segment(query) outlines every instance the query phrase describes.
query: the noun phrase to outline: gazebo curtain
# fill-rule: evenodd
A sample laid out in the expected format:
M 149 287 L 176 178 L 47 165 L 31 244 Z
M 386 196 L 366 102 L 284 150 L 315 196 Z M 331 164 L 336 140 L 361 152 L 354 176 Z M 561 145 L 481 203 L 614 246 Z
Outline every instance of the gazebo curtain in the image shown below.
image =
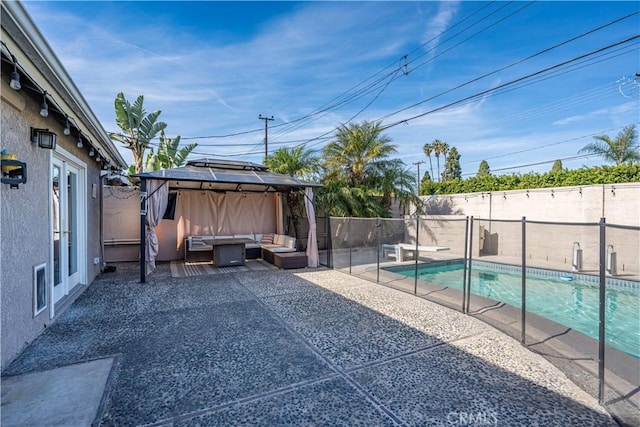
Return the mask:
M 308 267 L 315 268 L 319 266 L 319 259 L 317 241 L 316 218 L 314 203 L 313 197 L 314 197 L 313 189 L 310 187 L 305 187 L 305 204 L 309 226 L 306 255 L 308 260 Z
M 158 241 L 155 229 L 163 217 L 167 207 L 168 197 L 168 188 L 167 181 L 161 180 L 148 180 L 146 189 L 148 194 L 147 203 L 146 223 L 147 227 L 145 235 L 145 252 L 146 274 L 148 274 L 155 270 L 155 260 L 159 249 Z

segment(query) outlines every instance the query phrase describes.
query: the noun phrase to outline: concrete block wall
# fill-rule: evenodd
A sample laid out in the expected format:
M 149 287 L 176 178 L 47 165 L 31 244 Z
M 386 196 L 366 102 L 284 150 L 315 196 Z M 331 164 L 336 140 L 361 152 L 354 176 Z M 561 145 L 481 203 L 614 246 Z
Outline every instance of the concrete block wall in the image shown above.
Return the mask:
M 640 227 L 640 183 L 569 187 L 484 193 L 476 193 L 436 196 L 432 204 L 440 209 L 444 206 L 457 215 L 443 215 L 447 213 L 440 211 L 439 219 L 474 216 L 474 256 L 495 255 L 509 257 L 521 257 L 522 250 L 521 233 L 521 218 L 527 217 L 527 259 L 534 261 L 564 264 L 571 269 L 573 243 L 578 242 L 582 250 L 584 269 L 593 272 L 599 269 L 599 223 L 601 217 L 605 217 L 607 223 L 606 242 L 616 252 L 618 273 L 638 276 L 640 269 L 640 231 L 632 227 Z M 450 242 L 464 240 L 464 230 L 438 230 L 437 226 L 431 230 L 439 237 L 430 241 Z M 551 224 L 535 224 L 530 221 L 590 224 L 586 225 Z M 420 241 L 427 238 L 428 234 L 421 233 Z M 617 230 L 613 224 L 625 227 Z M 513 220 L 517 222 L 504 222 L 500 220 Z M 484 232 L 480 231 L 479 226 L 484 227 Z M 484 243 L 478 239 L 484 236 Z

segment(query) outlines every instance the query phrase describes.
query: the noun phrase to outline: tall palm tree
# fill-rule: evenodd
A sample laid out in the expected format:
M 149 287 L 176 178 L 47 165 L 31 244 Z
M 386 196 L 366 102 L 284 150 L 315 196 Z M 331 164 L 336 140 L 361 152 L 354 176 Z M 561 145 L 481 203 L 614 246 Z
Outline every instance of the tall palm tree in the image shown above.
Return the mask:
M 381 159 L 385 159 L 390 154 L 396 152 L 396 146 L 391 144 L 391 139 L 383 134 L 380 122 L 373 122 L 365 121 L 359 124 L 340 125 L 337 130 L 335 140 L 331 141 L 325 148 L 323 154 L 326 166 L 333 172 L 342 171 L 355 186 L 362 185 L 365 179 L 367 165 Z
M 433 148 L 432 144 L 426 143 L 425 143 L 423 147 L 423 150 L 426 156 L 428 157 L 430 166 L 430 177 L 434 176 L 433 174 L 433 170 L 431 154 L 433 152 Z
M 315 155 L 313 151 L 302 146 L 290 148 L 283 147 L 268 155 L 265 160 L 265 164 L 272 172 L 284 174 L 294 177 L 304 179 L 310 179 L 316 176 L 320 165 L 319 160 Z M 300 229 L 301 205 L 300 201 L 302 194 L 300 190 L 289 189 L 286 195 L 287 204 L 292 219 L 296 240 L 299 244 L 300 240 Z
M 135 169 L 135 173 L 139 173 L 143 172 L 143 164 L 144 152 L 148 147 L 150 142 L 160 131 L 166 129 L 167 123 L 157 121 L 161 111 L 157 110 L 151 113 L 147 114 L 143 106 L 144 97 L 140 94 L 132 106 L 125 98 L 122 92 L 117 94 L 115 101 L 116 124 L 120 127 L 123 133 L 109 133 L 110 138 L 123 144 L 132 151 L 133 155 Z
M 164 130 L 161 130 L 159 139 L 160 141 L 158 148 L 157 153 L 151 148 L 146 160 L 145 166 L 145 170 L 152 171 L 183 166 L 189 154 L 197 147 L 197 143 L 191 143 L 179 149 L 180 139 L 179 135 L 174 138 L 166 137 Z
M 627 162 L 640 161 L 640 149 L 637 143 L 637 134 L 635 129 L 635 125 L 630 125 L 623 128 L 613 141 L 608 135 L 601 135 L 593 137 L 596 141 L 588 144 L 577 153 L 587 153 L 596 154 L 602 156 L 605 160 L 614 162 L 618 165 Z
M 432 146 L 437 162 L 438 181 L 440 181 L 440 172 L 439 159 L 440 155 L 442 152 L 442 143 L 439 139 L 435 139 L 432 144 Z
M 444 141 L 440 141 L 440 151 L 443 156 L 443 163 L 446 169 L 447 159 L 447 155 L 449 154 L 449 150 L 450 148 L 448 143 Z M 442 177 L 440 175 L 439 177 L 439 181 L 442 181 Z M 444 175 L 444 170 L 443 173 Z

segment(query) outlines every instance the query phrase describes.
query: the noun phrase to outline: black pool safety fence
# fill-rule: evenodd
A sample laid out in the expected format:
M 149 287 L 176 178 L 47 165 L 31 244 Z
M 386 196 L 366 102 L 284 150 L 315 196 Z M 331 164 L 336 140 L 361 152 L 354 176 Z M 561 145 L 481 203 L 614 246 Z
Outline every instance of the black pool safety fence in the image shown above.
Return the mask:
M 577 223 L 519 220 L 491 220 L 460 216 L 414 216 L 401 219 L 323 217 L 326 241 L 321 243 L 320 261 L 322 265 L 423 298 L 480 319 L 517 339 L 532 351 L 541 354 L 567 374 L 573 381 L 595 397 L 622 425 L 640 425 L 640 227 L 606 223 L 605 217 L 594 223 Z

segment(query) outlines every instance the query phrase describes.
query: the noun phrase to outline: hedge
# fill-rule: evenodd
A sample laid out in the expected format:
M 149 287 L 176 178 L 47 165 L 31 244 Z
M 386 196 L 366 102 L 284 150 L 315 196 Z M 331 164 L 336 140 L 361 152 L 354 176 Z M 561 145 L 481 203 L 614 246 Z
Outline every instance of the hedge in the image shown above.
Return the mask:
M 640 163 L 611 166 L 603 166 L 543 173 L 510 174 L 494 176 L 472 177 L 465 179 L 456 179 L 439 182 L 426 181 L 421 183 L 420 190 L 420 195 L 441 194 L 450 194 L 499 191 L 571 186 L 640 182 Z

